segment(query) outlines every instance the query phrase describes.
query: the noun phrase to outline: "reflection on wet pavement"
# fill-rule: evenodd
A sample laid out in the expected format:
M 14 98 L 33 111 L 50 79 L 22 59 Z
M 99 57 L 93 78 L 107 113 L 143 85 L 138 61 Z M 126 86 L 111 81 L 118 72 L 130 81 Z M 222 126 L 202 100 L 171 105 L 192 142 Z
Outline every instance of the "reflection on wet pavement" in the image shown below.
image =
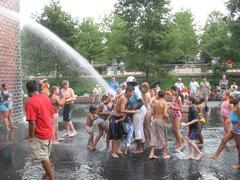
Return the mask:
M 163 160 L 160 152 L 159 159 L 151 161 L 147 160 L 149 149 L 147 148 L 143 155 L 130 154 L 129 156 L 123 156 L 118 160 L 113 160 L 108 152 L 105 148 L 103 140 L 100 141 L 96 152 L 91 152 L 86 149 L 87 135 L 85 131 L 85 119 L 88 108 L 87 106 L 79 106 L 75 109 L 73 122 L 79 134 L 74 138 L 65 138 L 61 144 L 53 145 L 52 152 L 50 157 L 54 167 L 56 179 L 73 180 L 103 179 L 126 180 L 172 179 L 176 180 L 185 179 L 207 179 L 211 180 L 218 179 L 240 179 L 240 171 L 231 168 L 231 165 L 237 161 L 237 153 L 234 140 L 228 144 L 228 148 L 223 151 L 218 161 L 213 161 L 208 158 L 216 149 L 223 135 L 223 130 L 219 118 L 219 107 L 214 107 L 206 114 L 208 121 L 203 131 L 205 139 L 204 156 L 201 161 L 185 160 L 188 151 L 186 146 L 185 151 L 177 154 L 174 150 L 173 136 L 169 128 L 169 150 L 172 157 L 168 160 Z M 22 179 L 32 180 L 41 179 L 44 172 L 40 163 L 33 162 L 29 159 L 27 142 L 24 137 L 26 133 L 27 127 L 27 123 L 22 123 L 19 128 L 11 132 L 3 132 L 0 136 L 0 179 L 11 179 L 15 180 Z M 64 134 L 64 125 L 60 118 L 60 135 Z M 216 106 L 216 103 L 211 103 L 212 106 Z M 183 131 L 183 134 L 187 132 Z

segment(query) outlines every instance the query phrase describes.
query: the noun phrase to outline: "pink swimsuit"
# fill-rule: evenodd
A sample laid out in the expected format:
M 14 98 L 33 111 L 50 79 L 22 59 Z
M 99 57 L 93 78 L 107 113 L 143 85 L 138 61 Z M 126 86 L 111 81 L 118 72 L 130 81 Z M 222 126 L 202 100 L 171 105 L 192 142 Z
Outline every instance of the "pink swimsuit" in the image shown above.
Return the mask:
M 223 101 L 221 105 L 221 109 L 220 113 L 222 117 L 225 117 L 230 118 L 231 108 L 231 107 L 228 101 Z
M 183 115 L 182 114 L 180 110 L 180 106 L 177 101 L 178 98 L 175 98 L 177 99 L 172 102 L 172 109 L 174 119 L 175 117 L 179 117 Z

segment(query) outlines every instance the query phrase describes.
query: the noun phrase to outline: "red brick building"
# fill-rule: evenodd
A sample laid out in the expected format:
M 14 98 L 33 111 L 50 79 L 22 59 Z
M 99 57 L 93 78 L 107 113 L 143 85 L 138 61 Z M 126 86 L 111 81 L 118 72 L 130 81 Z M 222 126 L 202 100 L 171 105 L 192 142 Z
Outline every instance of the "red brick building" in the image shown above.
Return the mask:
M 16 121 L 22 121 L 23 115 L 22 91 L 21 62 L 20 39 L 20 28 L 19 23 L 12 20 L 0 14 L 0 84 L 6 83 L 10 86 L 10 90 L 13 95 L 13 119 L 16 123 Z M 0 0 L 0 6 L 7 8 L 11 10 L 19 12 L 20 4 L 20 0 Z M 4 124 L 0 121 L 0 128 Z

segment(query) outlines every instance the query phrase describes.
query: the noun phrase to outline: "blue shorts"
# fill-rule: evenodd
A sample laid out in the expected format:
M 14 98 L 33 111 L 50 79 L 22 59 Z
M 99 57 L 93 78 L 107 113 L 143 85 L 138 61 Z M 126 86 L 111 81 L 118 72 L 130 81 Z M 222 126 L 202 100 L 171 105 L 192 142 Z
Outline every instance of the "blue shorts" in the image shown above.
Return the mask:
M 201 131 L 193 131 L 188 133 L 188 138 L 192 140 L 195 140 L 199 138 L 201 134 Z
M 0 104 L 0 111 L 5 112 L 9 110 L 8 106 L 3 104 Z

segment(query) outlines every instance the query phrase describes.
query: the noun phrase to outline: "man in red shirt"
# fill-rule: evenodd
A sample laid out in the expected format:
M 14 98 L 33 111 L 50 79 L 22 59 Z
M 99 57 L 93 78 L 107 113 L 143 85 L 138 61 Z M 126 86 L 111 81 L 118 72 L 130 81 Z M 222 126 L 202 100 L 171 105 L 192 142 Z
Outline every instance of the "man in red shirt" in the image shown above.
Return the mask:
M 41 94 L 40 95 L 38 91 L 39 89 L 39 85 L 37 81 L 33 80 L 30 80 L 32 81 L 27 82 L 26 86 L 30 97 L 25 106 L 26 116 L 26 120 L 28 121 L 29 125 L 29 130 L 28 134 L 30 153 L 32 159 L 35 160 L 40 160 L 46 173 L 44 176 L 44 179 L 48 179 L 53 180 L 54 178 L 53 172 L 51 167 L 51 163 L 49 159 L 50 152 L 51 148 L 52 130 L 51 124 L 52 118 L 53 113 L 54 115 L 54 110 L 51 103 L 49 98 L 45 95 Z

